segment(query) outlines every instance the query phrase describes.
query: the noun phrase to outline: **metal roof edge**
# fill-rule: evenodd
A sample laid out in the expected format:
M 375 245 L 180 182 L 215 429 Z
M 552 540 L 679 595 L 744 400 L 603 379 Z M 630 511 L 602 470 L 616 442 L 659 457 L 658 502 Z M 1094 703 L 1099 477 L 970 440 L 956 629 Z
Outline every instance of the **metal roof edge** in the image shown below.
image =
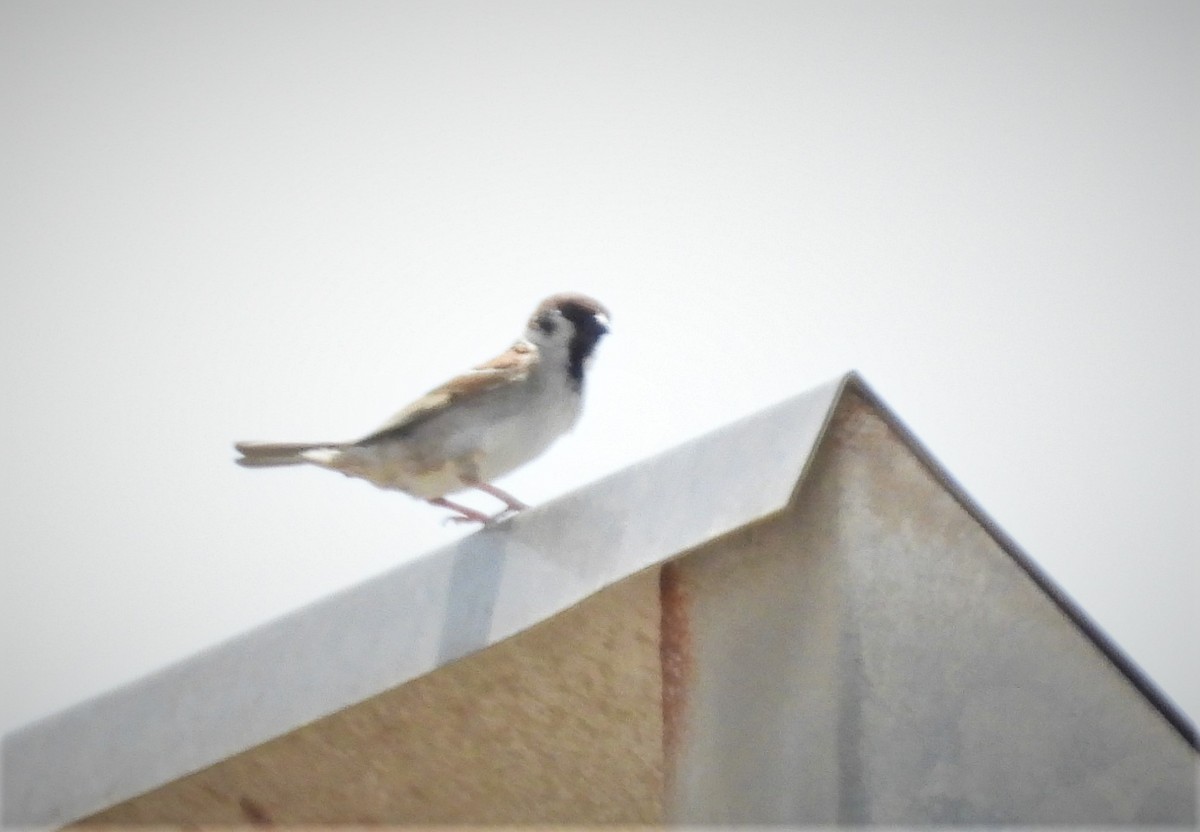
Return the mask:
M 853 371 L 583 486 L 519 516 L 426 553 L 134 681 L 10 733 L 2 740 L 4 824 L 60 826 L 200 769 L 429 672 L 545 620 L 611 584 L 750 523 L 780 512 L 790 504 L 848 391 L 867 400 L 936 479 L 1194 749 L 1198 750 L 1196 729 L 1144 673 L 987 514 L 857 372 Z
M 1194 750 L 1200 751 L 1197 729 L 1186 716 L 1152 681 L 1149 677 L 1116 643 L 1036 562 L 973 498 L 898 415 L 893 411 L 857 371 L 846 374 L 838 403 L 847 389 L 860 395 L 879 413 L 929 472 L 1005 551 L 1014 561 L 1151 704 Z
M 189 774 L 429 672 L 545 620 L 611 584 L 702 543 L 785 508 L 822 435 L 850 376 L 843 376 L 664 451 L 521 514 L 432 551 L 196 653 L 159 670 L 14 731 L 2 739 L 4 824 L 60 826 Z

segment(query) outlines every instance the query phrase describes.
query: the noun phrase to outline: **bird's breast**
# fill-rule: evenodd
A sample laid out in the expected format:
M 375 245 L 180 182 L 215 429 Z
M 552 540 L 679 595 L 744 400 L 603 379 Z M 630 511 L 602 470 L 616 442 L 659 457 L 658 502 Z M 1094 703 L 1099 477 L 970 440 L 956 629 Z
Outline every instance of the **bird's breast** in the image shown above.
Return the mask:
M 550 387 L 539 391 L 529 406 L 507 418 L 498 420 L 480 435 L 479 471 L 481 480 L 488 482 L 503 476 L 540 455 L 558 438 L 571 429 L 579 417 L 581 401 L 579 394 L 563 386 L 557 389 Z

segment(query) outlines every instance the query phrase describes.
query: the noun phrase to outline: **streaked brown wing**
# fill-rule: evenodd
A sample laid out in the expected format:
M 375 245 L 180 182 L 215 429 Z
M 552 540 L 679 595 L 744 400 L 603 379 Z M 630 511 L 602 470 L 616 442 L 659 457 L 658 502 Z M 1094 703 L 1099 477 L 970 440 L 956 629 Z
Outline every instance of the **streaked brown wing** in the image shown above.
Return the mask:
M 354 443 L 358 445 L 370 444 L 385 439 L 402 437 L 418 425 L 441 413 L 452 405 L 466 403 L 493 390 L 526 379 L 538 360 L 536 348 L 524 341 L 519 341 L 503 353 L 429 392 L 406 407 L 375 431 Z

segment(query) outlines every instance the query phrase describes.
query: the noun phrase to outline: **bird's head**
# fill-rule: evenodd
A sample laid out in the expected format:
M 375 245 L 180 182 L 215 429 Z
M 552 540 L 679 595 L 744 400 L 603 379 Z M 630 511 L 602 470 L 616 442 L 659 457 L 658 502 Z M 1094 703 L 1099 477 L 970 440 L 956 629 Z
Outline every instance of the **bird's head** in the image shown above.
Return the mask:
M 608 333 L 610 316 L 606 308 L 596 300 L 581 294 L 565 293 L 552 296 L 541 302 L 530 319 L 525 337 L 538 347 L 547 357 L 556 354 L 565 355 L 569 375 L 577 385 L 581 385 L 586 367 L 600 339 Z

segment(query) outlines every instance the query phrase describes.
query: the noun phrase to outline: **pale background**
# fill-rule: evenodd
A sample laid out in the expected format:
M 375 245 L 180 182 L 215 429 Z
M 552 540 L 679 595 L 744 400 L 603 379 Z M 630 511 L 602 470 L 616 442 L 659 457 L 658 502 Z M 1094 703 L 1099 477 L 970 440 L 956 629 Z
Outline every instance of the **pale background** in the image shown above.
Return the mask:
M 535 503 L 856 367 L 998 521 L 1194 720 L 1200 713 L 1198 660 L 1197 289 L 1200 248 L 1200 7 L 1194 2 L 483 2 L 5 2 L 0 7 L 0 424 L 5 436 L 0 572 L 1 732 L 131 679 L 466 533 L 439 523 L 445 512 L 317 470 L 247 472 L 231 464 L 233 439 L 344 439 L 365 432 L 427 388 L 508 346 L 541 296 L 567 288 L 590 292 L 612 308 L 615 332 L 600 348 L 582 425 L 543 458 L 501 484 Z

